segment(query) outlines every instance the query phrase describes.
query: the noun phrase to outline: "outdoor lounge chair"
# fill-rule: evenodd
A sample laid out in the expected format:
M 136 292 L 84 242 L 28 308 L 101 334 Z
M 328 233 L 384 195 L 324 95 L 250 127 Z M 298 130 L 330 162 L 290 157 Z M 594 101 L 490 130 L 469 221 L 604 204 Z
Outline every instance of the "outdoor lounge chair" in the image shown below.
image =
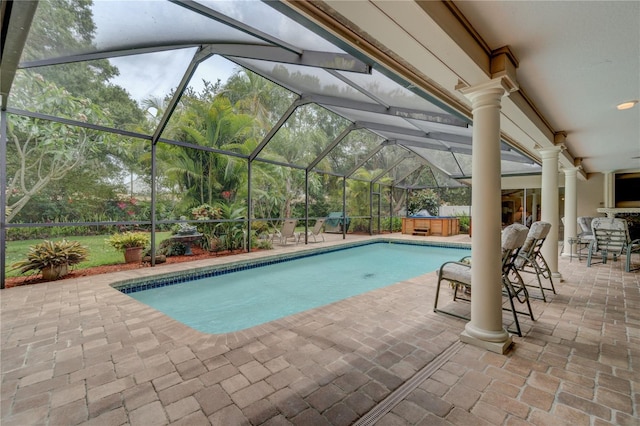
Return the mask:
M 547 222 L 537 221 L 532 224 L 524 244 L 520 251 L 516 260 L 515 265 L 519 272 L 532 273 L 536 274 L 536 276 L 541 294 L 541 297 L 546 303 L 545 290 L 549 290 L 556 293 L 552 279 L 551 272 L 546 261 L 542 255 L 541 250 L 543 244 L 551 228 L 551 224 Z M 544 287 L 541 280 L 541 277 L 550 281 L 550 287 Z
M 508 299 L 509 307 L 503 306 L 503 310 L 512 311 L 516 328 L 514 332 L 522 337 L 522 333 L 517 314 L 527 315 L 534 321 L 527 289 L 515 265 L 518 254 L 526 239 L 529 230 L 526 226 L 516 223 L 504 228 L 502 235 L 502 273 L 503 295 Z M 453 286 L 453 301 L 459 300 L 470 301 L 464 294 L 472 294 L 471 271 L 471 263 L 462 263 L 468 258 L 464 258 L 459 262 L 446 262 L 439 268 L 437 288 L 434 305 L 434 311 L 454 316 L 463 319 L 469 320 L 469 317 L 455 312 L 438 308 L 438 300 L 442 281 L 448 281 Z M 527 306 L 528 312 L 516 310 L 514 299 Z M 461 295 L 457 294 L 461 289 Z
M 316 241 L 317 243 L 317 236 L 321 237 L 323 242 L 325 241 L 324 235 L 323 235 L 322 231 L 322 227 L 324 226 L 326 218 L 319 218 L 321 219 L 317 219 L 313 229 L 309 230 L 306 235 L 307 236 L 307 240 L 311 237 L 313 237 L 315 243 Z
M 599 253 L 603 264 L 605 264 L 610 253 L 614 261 L 617 261 L 617 256 L 626 255 L 625 272 L 631 272 L 631 257 L 632 253 L 640 253 L 640 239 L 631 241 L 629 234 L 627 220 L 619 218 L 595 218 L 592 222 L 592 227 L 594 239 L 589 245 L 589 249 L 587 257 L 587 266 L 590 267 L 593 262 L 594 256 Z
M 279 238 L 280 244 L 287 244 L 288 239 L 294 239 L 297 243 L 299 239 L 299 233 L 296 233 L 295 230 L 297 223 L 297 219 L 286 219 L 283 224 L 282 229 L 278 230 L 273 234 L 272 242 Z

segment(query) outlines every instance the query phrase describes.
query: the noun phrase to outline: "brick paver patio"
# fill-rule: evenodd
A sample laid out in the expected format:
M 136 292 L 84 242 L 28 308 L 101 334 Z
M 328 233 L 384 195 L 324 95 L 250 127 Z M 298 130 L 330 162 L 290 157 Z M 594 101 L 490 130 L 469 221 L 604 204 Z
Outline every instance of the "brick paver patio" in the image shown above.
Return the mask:
M 515 347 L 503 356 L 456 342 L 465 322 L 431 311 L 437 275 L 433 273 L 243 331 L 221 335 L 208 335 L 191 329 L 109 287 L 109 282 L 168 271 L 160 267 L 2 290 L 1 425 L 73 425 L 77 424 L 188 425 L 347 425 L 355 423 L 437 359 L 440 365 L 395 405 L 378 416 L 377 425 L 436 424 L 640 425 L 640 273 L 624 273 L 621 261 L 586 268 L 585 261 L 560 259 L 560 270 L 564 279 L 548 302 L 532 301 L 536 322 L 521 318 L 525 337 L 514 337 Z M 171 265 L 172 270 L 195 266 Z M 265 253 L 253 253 L 240 256 L 259 256 Z M 220 258 L 199 264 L 221 262 Z M 284 250 L 303 249 L 292 245 Z M 316 247 L 334 242 L 310 244 Z M 440 354 L 451 352 L 444 360 Z

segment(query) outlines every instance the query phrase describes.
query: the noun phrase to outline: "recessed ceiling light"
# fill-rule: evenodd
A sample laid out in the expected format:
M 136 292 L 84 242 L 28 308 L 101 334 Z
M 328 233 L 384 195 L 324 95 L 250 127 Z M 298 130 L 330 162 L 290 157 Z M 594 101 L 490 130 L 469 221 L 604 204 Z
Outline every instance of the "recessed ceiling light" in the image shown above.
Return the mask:
M 638 100 L 632 100 L 634 101 L 630 101 L 622 103 L 618 105 L 617 104 L 617 109 L 620 110 L 624 110 L 632 108 L 638 103 Z

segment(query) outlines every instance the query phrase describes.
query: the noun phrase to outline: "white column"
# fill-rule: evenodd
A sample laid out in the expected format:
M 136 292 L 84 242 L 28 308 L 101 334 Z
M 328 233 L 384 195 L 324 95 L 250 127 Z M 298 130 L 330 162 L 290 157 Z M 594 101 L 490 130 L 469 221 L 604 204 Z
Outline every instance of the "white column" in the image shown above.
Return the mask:
M 533 216 L 533 218 L 532 222 L 538 221 L 537 216 L 537 210 L 538 206 L 537 193 L 535 192 L 532 193 L 531 212 Z
M 542 160 L 542 173 L 541 220 L 551 224 L 551 229 L 544 243 L 541 251 L 551 271 L 553 277 L 561 278 L 558 268 L 558 249 L 559 211 L 558 170 L 558 160 L 561 147 L 551 147 L 540 149 Z
M 603 172 L 604 178 L 604 208 L 615 208 L 614 189 L 614 176 L 615 176 L 613 172 Z
M 565 189 L 564 214 L 565 212 L 564 233 L 563 256 L 570 256 L 574 254 L 573 248 L 569 241 L 571 238 L 575 238 L 577 235 L 577 190 L 576 192 L 577 174 L 578 168 L 574 167 L 571 167 L 564 169 L 565 181 Z
M 472 276 L 471 321 L 467 323 L 460 340 L 499 353 L 504 353 L 512 342 L 509 334 L 502 325 L 501 241 L 501 167 L 500 144 L 500 119 L 501 99 L 509 90 L 502 79 L 494 79 L 487 83 L 460 90 L 471 101 L 473 110 L 472 163 L 472 200 L 474 224 L 472 242 Z

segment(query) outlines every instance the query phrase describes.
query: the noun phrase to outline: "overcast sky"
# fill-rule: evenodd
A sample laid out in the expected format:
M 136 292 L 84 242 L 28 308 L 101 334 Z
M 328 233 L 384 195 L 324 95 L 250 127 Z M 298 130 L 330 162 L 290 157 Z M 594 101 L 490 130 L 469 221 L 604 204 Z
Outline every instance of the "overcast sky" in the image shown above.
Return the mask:
M 95 45 L 100 49 L 135 48 L 150 44 L 162 45 L 180 43 L 186 44 L 224 42 L 263 43 L 264 42 L 164 0 L 95 0 L 92 8 L 96 27 Z M 196 49 L 183 49 L 142 55 L 128 56 L 110 59 L 111 63 L 119 68 L 120 74 L 112 82 L 126 89 L 138 102 L 151 97 L 163 97 L 177 86 L 194 54 Z M 200 0 L 202 4 L 285 41 L 290 40 L 303 49 L 340 52 L 340 50 L 315 34 L 258 0 L 237 1 L 210 1 Z M 202 90 L 202 79 L 214 82 L 219 79 L 225 82 L 237 67 L 234 63 L 217 56 L 200 65 L 190 84 L 197 91 Z

